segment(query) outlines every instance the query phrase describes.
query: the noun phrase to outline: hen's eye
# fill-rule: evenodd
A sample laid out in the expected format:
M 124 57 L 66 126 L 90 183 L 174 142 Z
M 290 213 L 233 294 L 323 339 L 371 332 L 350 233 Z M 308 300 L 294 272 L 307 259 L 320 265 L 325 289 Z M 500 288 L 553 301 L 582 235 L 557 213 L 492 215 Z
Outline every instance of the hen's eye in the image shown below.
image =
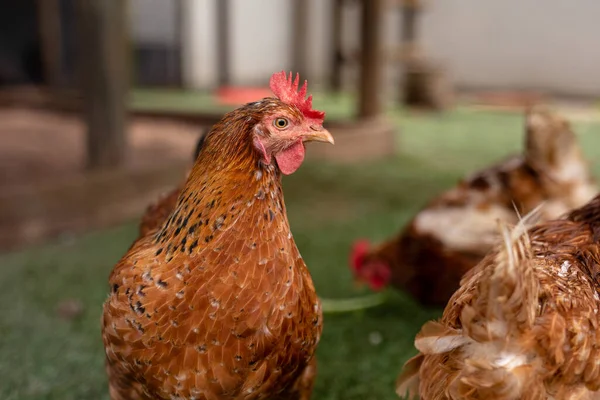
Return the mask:
M 288 123 L 289 123 L 287 119 L 283 118 L 277 118 L 274 120 L 274 124 L 277 128 L 281 129 L 287 127 Z

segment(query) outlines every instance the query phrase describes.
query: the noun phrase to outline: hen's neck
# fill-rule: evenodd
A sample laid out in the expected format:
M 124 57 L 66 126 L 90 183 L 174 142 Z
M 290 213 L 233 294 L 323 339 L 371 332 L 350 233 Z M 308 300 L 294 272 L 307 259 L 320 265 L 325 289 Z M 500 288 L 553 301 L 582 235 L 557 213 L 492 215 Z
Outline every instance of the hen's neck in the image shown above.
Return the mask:
M 199 249 L 211 243 L 236 223 L 252 223 L 257 215 L 269 219 L 282 218 L 282 222 L 289 230 L 282 191 L 280 174 L 273 165 L 265 165 L 258 160 L 248 164 L 220 167 L 203 161 L 201 157 L 197 162 L 180 194 L 176 207 L 155 237 L 155 241 L 164 252 L 168 259 L 178 253 L 186 253 L 191 256 Z
M 226 114 L 223 119 L 214 126 L 207 136 L 203 147 L 180 195 L 175 208 L 156 235 L 157 253 L 164 252 L 167 260 L 176 255 L 182 253 L 192 256 L 200 249 L 211 245 L 234 225 L 239 224 L 233 231 L 247 234 L 246 229 L 256 230 L 259 216 L 273 222 L 277 222 L 279 228 L 289 231 L 281 186 L 280 171 L 272 164 L 266 166 L 253 144 L 252 135 L 264 112 L 273 101 L 266 99 L 260 102 L 252 103 Z

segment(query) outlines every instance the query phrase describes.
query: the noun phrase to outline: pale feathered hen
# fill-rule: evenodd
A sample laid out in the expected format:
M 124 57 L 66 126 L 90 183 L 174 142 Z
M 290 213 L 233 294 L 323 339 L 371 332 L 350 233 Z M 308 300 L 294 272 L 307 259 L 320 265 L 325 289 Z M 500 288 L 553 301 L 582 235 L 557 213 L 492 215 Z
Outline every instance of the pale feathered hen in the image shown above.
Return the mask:
M 600 194 L 586 205 L 573 211 L 562 219 L 541 223 L 527 230 L 528 216 L 514 229 L 502 228 L 503 241 L 462 279 L 460 288 L 451 298 L 440 321 L 426 323 L 415 339 L 415 345 L 420 353 L 407 362 L 397 382 L 397 393 L 402 396 L 408 392 L 423 399 L 600 399 L 600 296 Z
M 541 213 L 541 220 L 555 219 L 574 208 L 583 206 L 596 195 L 598 189 L 592 178 L 576 137 L 567 120 L 543 107 L 528 111 L 526 119 L 525 155 L 517 155 L 472 174 L 433 200 L 417 214 L 399 234 L 371 249 L 367 241 L 360 241 L 355 244 L 351 258 L 351 267 L 356 277 L 378 290 L 390 285 L 407 292 L 424 305 L 444 306 L 459 285 L 459 281 L 465 273 L 483 259 L 498 238 L 496 224 L 497 219 L 514 224 L 518 221 L 515 207 L 521 215 L 527 214 L 542 202 L 546 204 Z

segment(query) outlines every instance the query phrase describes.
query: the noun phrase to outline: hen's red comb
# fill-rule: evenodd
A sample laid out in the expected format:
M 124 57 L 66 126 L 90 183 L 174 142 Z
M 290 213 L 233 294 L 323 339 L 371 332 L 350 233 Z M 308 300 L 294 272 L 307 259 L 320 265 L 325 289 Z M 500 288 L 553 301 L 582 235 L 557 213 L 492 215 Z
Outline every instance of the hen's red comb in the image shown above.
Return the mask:
M 358 273 L 362 269 L 363 263 L 368 253 L 370 245 L 369 241 L 365 239 L 362 239 L 355 241 L 352 247 L 350 258 L 350 262 L 353 272 Z
M 291 71 L 288 78 L 284 70 L 272 75 L 270 79 L 270 88 L 279 99 L 285 103 L 296 106 L 304 115 L 306 118 L 317 119 L 322 123 L 325 115 L 324 112 L 312 109 L 312 95 L 309 95 L 306 99 L 307 89 L 307 81 L 305 80 L 303 85 L 298 92 L 299 80 L 299 75 L 297 72 L 295 80 L 292 81 L 292 75 Z

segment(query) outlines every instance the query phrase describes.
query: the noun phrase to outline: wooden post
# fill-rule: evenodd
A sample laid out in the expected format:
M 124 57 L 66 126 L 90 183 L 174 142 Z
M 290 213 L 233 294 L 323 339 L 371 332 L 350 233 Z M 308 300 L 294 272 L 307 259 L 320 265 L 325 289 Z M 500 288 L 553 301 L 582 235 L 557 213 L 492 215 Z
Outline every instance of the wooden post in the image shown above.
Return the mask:
M 342 37 L 342 28 L 343 30 L 342 20 L 343 0 L 333 0 L 332 3 L 333 7 L 332 14 L 332 55 L 331 88 L 335 91 L 340 91 L 342 87 L 343 54 Z
M 381 66 L 383 58 L 381 52 L 381 41 L 380 28 L 382 7 L 384 0 L 362 0 L 361 25 L 360 79 L 359 88 L 359 108 L 358 113 L 361 118 L 373 117 L 379 115 L 381 111 L 381 102 L 379 96 L 380 88 L 380 81 L 382 70 Z
M 217 61 L 218 81 L 221 86 L 228 85 L 230 82 L 230 61 L 229 57 L 230 51 L 229 16 L 229 0 L 217 0 L 217 32 L 216 36 L 217 44 Z
M 187 9 L 184 5 L 184 1 L 180 0 L 175 2 L 175 13 L 174 17 L 176 29 L 175 35 L 176 47 L 176 54 L 172 60 L 171 67 L 176 68 L 176 86 L 183 89 L 185 88 L 184 79 L 184 59 L 183 52 L 184 54 L 185 33 L 186 29 L 185 24 L 185 13 Z
M 404 0 L 402 7 L 401 43 L 404 59 L 411 63 L 418 55 L 418 49 L 417 26 L 420 9 L 420 3 L 414 0 L 412 1 Z
M 307 72 L 307 46 L 308 14 L 309 12 L 307 0 L 294 0 L 292 7 L 293 30 L 292 41 L 292 64 L 294 67 L 295 72 L 299 73 L 302 79 L 308 79 Z
M 127 0 L 77 0 L 75 4 L 79 31 L 78 39 L 79 51 L 79 75 L 83 100 L 83 113 L 88 126 L 87 143 L 88 168 L 104 168 L 120 166 L 126 157 L 126 118 L 128 103 L 128 89 L 130 78 L 128 26 Z
M 60 0 L 37 0 L 37 5 L 39 34 L 44 76 L 48 86 L 56 88 L 60 85 L 62 78 L 62 43 L 60 7 Z
M 402 30 L 401 39 L 404 44 L 409 44 L 413 42 L 416 38 L 416 20 L 418 9 L 414 6 L 404 5 L 402 8 Z

